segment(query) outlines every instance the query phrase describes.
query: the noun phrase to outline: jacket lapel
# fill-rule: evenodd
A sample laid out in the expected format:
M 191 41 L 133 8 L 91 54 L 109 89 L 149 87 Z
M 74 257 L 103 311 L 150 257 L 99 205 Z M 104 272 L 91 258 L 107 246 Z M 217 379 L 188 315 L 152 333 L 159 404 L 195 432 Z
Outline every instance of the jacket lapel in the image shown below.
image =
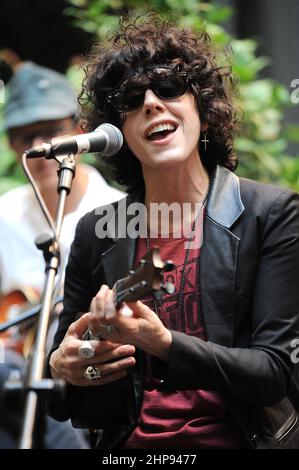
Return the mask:
M 230 231 L 231 227 L 245 210 L 240 197 L 239 179 L 231 172 L 223 167 L 218 166 L 212 179 L 212 184 L 207 206 L 207 213 L 204 224 L 203 243 L 201 248 L 200 265 L 200 287 L 202 312 L 208 340 L 227 346 L 231 346 L 233 342 L 236 286 L 236 272 L 238 252 L 239 238 Z
M 136 239 L 132 238 L 127 235 L 127 228 L 128 224 L 133 217 L 133 215 L 127 215 L 128 213 L 127 209 L 130 203 L 133 202 L 131 197 L 127 197 L 118 202 L 113 218 L 111 218 L 112 224 L 111 228 L 112 230 L 108 237 L 112 242 L 112 246 L 101 255 L 102 263 L 107 284 L 111 287 L 115 284 L 116 281 L 126 276 L 133 265 L 134 261 L 135 253 Z
M 117 280 L 126 276 L 133 265 L 134 261 L 136 239 L 127 237 L 118 239 L 112 246 L 112 247 L 101 255 L 104 272 L 107 284 L 111 287 L 114 285 Z

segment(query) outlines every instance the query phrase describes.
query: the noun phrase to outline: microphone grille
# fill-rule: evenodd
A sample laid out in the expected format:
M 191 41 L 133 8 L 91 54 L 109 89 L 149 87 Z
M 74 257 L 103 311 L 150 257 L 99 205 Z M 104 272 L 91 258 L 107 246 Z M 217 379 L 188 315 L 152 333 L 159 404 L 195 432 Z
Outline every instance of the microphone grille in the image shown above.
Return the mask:
M 100 130 L 105 132 L 108 136 L 107 144 L 105 148 L 100 152 L 99 153 L 104 156 L 108 156 L 107 157 L 115 155 L 121 148 L 123 144 L 123 136 L 121 132 L 118 128 L 113 125 L 109 123 L 105 123 L 101 125 L 95 130 Z

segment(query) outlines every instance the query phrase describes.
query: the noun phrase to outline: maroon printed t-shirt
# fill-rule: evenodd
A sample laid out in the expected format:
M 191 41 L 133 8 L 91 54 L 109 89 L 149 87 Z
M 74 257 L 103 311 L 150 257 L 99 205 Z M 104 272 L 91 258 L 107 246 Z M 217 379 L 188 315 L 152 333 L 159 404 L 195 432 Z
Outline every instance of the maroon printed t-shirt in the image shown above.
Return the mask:
M 238 426 L 229 415 L 224 398 L 218 393 L 206 390 L 162 391 L 156 388 L 157 380 L 152 379 L 148 368 L 142 405 L 137 425 L 125 444 L 123 448 L 216 448 L 244 448 L 248 446 Z M 171 282 L 175 285 L 175 292 L 171 294 L 164 294 L 162 300 L 154 303 L 152 296 L 141 300 L 157 313 L 167 328 L 182 332 L 206 340 L 204 325 L 200 308 L 199 275 L 200 243 L 189 249 L 187 264 L 185 256 L 186 252 L 186 238 L 156 239 L 151 238 L 151 246 L 159 246 L 162 260 L 170 259 L 176 264 L 174 270 L 163 274 L 164 281 Z M 141 238 L 137 242 L 136 263 L 145 255 L 147 242 Z M 184 291 L 181 299 L 182 311 L 178 312 L 179 294 L 183 276 Z M 147 362 L 150 363 L 150 356 L 147 356 Z M 200 374 L 200 363 L 197 370 Z

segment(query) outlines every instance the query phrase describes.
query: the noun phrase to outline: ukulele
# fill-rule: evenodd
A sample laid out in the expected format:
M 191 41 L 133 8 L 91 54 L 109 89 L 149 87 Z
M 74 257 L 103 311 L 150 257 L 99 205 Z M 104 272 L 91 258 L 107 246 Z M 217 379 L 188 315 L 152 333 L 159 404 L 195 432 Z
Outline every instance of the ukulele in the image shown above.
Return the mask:
M 115 307 L 118 309 L 122 306 L 123 302 L 133 302 L 138 300 L 151 293 L 157 300 L 161 299 L 164 291 L 170 294 L 174 292 L 174 285 L 170 283 L 164 283 L 162 273 L 173 270 L 174 266 L 172 261 L 163 262 L 160 256 L 159 248 L 153 247 L 140 261 L 138 267 L 134 270 L 129 271 L 127 276 L 117 281 L 113 286 Z M 99 385 L 82 387 L 69 386 L 69 390 L 71 399 L 74 403 L 71 408 L 71 419 L 74 427 L 87 428 L 100 428 L 102 424 L 106 419 L 111 422 L 114 418 L 112 415 L 105 417 L 105 403 L 98 407 L 93 406 L 98 400 L 97 394 Z M 128 384 L 125 378 L 109 384 L 109 397 L 115 404 L 115 419 L 118 419 L 118 407 L 122 405 L 123 398 L 119 396 L 126 396 Z M 88 339 L 85 332 L 83 339 Z M 101 414 L 97 414 L 97 408 Z
M 128 276 L 117 281 L 113 286 L 115 307 L 119 310 L 124 302 L 133 302 L 142 298 L 151 293 L 155 298 L 156 300 L 160 300 L 164 292 L 171 294 L 173 293 L 175 288 L 173 284 L 168 282 L 164 284 L 162 274 L 164 272 L 170 271 L 174 269 L 174 265 L 172 261 L 163 262 L 160 256 L 160 249 L 154 246 L 139 262 L 139 267 L 135 270 L 130 270 Z M 82 339 L 86 340 L 97 339 L 105 339 L 105 337 L 100 335 L 93 335 L 88 329 L 83 335 Z M 125 316 L 129 315 L 126 310 L 123 310 L 118 313 Z M 91 357 L 87 354 L 81 357 Z

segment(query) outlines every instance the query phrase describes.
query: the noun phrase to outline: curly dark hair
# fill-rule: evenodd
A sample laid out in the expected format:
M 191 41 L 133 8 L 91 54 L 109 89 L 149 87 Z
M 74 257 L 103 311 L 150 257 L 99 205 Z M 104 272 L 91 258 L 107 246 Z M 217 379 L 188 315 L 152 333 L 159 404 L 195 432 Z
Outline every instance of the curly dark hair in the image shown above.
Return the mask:
M 206 31 L 198 33 L 185 29 L 181 29 L 155 15 L 142 20 L 136 19 L 127 26 L 125 22 L 120 22 L 120 31 L 111 38 L 108 45 L 96 44 L 89 55 L 85 68 L 85 77 L 79 100 L 81 105 L 84 130 L 91 131 L 103 122 L 109 122 L 121 128 L 123 121 L 123 116 L 108 108 L 105 99 L 108 93 L 119 87 L 122 82 L 132 77 L 136 70 L 145 69 L 153 65 L 166 65 L 175 67 L 179 64 L 181 70 L 188 72 L 191 79 L 191 92 L 195 97 L 201 122 L 207 126 L 207 137 L 209 141 L 206 151 L 199 139 L 199 149 L 202 162 L 209 172 L 219 163 L 233 171 L 236 169 L 238 161 L 233 151 L 233 139 L 237 124 L 236 114 L 232 102 L 235 87 L 230 67 L 220 67 L 216 64 L 215 49 Z M 140 162 L 132 153 L 125 142 L 120 152 L 106 161 L 113 168 L 113 177 L 118 183 L 126 186 L 129 192 L 142 189 L 144 184 Z

